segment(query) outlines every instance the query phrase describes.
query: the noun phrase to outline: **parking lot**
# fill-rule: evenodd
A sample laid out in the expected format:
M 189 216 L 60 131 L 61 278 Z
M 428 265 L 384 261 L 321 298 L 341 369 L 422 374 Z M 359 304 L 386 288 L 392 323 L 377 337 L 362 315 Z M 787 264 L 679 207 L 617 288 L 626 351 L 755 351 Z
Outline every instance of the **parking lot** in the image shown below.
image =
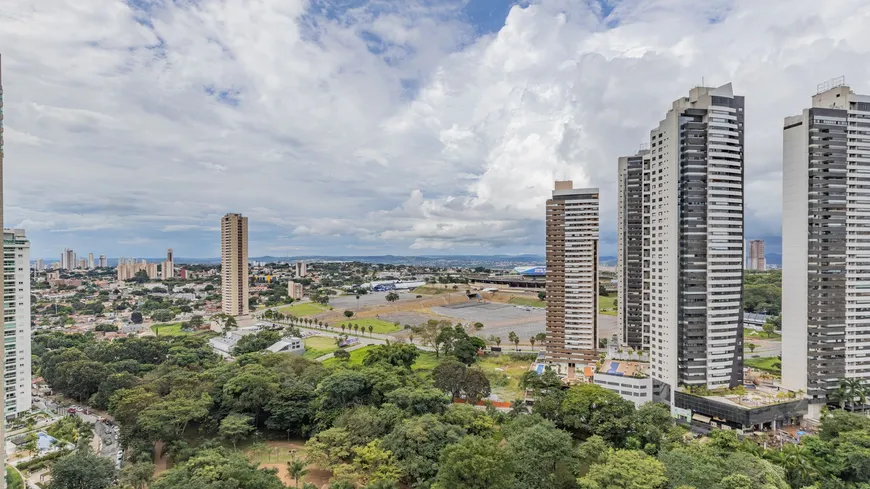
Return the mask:
M 523 307 L 508 304 L 485 302 L 466 302 L 448 306 L 432 307 L 431 310 L 437 314 L 452 317 L 463 322 L 480 322 L 484 324 L 484 328 L 478 335 L 485 336 L 493 335 L 502 338 L 503 343 L 507 343 L 507 338 L 510 332 L 515 332 L 521 339 L 523 343 L 528 342 L 528 338 L 538 333 L 545 331 L 545 310 L 540 308 Z

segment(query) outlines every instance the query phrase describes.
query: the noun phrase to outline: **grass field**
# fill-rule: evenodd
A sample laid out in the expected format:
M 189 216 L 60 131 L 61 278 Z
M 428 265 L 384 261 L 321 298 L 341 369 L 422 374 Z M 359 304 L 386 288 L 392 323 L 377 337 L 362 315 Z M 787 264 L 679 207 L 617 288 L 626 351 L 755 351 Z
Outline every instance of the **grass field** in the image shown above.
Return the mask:
M 333 338 L 329 337 L 320 337 L 316 336 L 314 337 L 310 337 L 304 340 L 306 350 L 304 354 L 304 358 L 313 360 L 322 356 L 332 353 L 338 349 Z
M 7 489 L 24 489 L 24 485 L 23 480 L 21 475 L 17 469 L 10 466 L 7 468 L 6 485 Z
M 387 334 L 399 331 L 401 327 L 386 321 L 374 318 L 352 318 L 349 320 L 344 320 L 332 323 L 331 326 L 340 328 L 341 324 L 355 324 L 359 325 L 361 329 L 359 334 L 362 334 L 362 328 L 365 328 L 365 334 L 369 334 L 368 326 L 373 326 L 372 333 Z
M 181 331 L 181 322 L 178 323 L 156 324 L 151 326 L 152 331 L 154 331 L 155 335 L 162 336 L 179 336 L 188 335 L 192 333 Z
M 535 298 L 513 297 L 508 300 L 508 303 L 523 306 L 542 308 L 546 308 L 546 302 Z
M 413 293 L 418 294 L 425 294 L 432 295 L 445 294 L 449 292 L 453 292 L 452 288 L 446 289 L 442 287 L 437 287 L 433 285 L 429 286 L 420 286 L 413 290 Z
M 329 310 L 329 307 L 316 303 L 309 303 L 295 304 L 288 306 L 283 306 L 278 309 L 281 313 L 301 317 L 314 315 Z
M 420 351 L 420 354 L 413 365 L 412 370 L 423 372 L 427 372 L 432 370 L 439 364 L 440 360 L 436 356 L 434 352 Z
M 746 367 L 750 367 L 780 376 L 781 374 L 781 361 L 776 357 L 767 357 L 763 358 L 748 358 L 744 359 L 744 364 Z
M 438 365 L 439 361 L 436 357 L 434 352 L 419 351 L 421 352 L 411 369 L 415 371 L 425 372 L 430 371 Z M 372 349 L 374 345 L 370 345 L 350 352 L 350 358 L 349 363 L 353 365 L 361 365 L 368 351 Z M 322 363 L 325 365 L 334 365 L 340 361 L 334 358 L 329 358 Z
M 762 331 L 757 331 L 752 329 L 744 328 L 744 338 L 759 339 L 781 340 L 781 334 L 774 333 L 768 337 L 768 335 Z
M 367 353 L 372 347 L 371 345 L 350 352 L 350 356 L 349 363 L 352 365 L 361 365 Z M 334 365 L 340 362 L 337 358 L 329 358 L 322 363 L 325 365 Z
M 517 360 L 511 355 L 502 355 L 498 356 L 488 356 L 476 363 L 486 374 L 490 381 L 492 388 L 492 392 L 498 396 L 501 401 L 510 401 L 518 398 L 522 396 L 522 391 L 519 387 L 519 380 L 523 373 L 527 371 L 531 364 L 531 360 Z
M 616 307 L 614 303 L 617 299 L 615 294 L 611 296 L 599 296 L 599 313 L 605 315 L 611 315 L 616 316 L 617 314 Z

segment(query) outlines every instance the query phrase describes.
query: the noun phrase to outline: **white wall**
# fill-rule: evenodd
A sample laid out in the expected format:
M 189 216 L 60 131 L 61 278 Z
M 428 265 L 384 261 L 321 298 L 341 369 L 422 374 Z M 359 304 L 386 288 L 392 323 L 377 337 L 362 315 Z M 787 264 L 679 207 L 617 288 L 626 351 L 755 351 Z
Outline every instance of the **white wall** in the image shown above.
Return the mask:
M 808 110 L 803 115 L 786 118 L 785 126 L 803 120 L 803 125 L 783 131 L 782 248 L 783 277 L 782 310 L 782 375 L 783 387 L 793 391 L 807 391 L 807 303 L 808 231 L 808 147 L 807 134 Z

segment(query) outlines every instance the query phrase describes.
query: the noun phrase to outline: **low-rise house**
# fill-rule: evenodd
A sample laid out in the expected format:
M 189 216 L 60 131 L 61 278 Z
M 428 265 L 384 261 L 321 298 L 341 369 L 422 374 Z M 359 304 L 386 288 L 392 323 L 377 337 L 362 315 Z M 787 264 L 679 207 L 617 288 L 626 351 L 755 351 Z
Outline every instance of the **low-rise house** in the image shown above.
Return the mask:
M 304 354 L 305 350 L 304 344 L 301 338 L 289 336 L 291 337 L 285 337 L 274 344 L 267 348 L 267 351 L 274 353 L 283 353 Z

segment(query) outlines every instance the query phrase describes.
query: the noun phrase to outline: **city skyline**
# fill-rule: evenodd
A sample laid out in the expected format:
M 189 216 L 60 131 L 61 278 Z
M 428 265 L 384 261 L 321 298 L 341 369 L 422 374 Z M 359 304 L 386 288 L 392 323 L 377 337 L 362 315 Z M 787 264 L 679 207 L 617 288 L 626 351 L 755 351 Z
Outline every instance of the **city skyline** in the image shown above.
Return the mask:
M 523 7 L 493 0 L 482 7 L 400 5 L 388 12 L 368 4 L 358 10 L 257 11 L 237 22 L 260 26 L 252 40 L 237 36 L 238 30 L 212 27 L 211 14 L 235 18 L 236 2 L 221 4 L 214 13 L 179 4 L 129 3 L 111 18 L 72 17 L 69 30 L 52 22 L 56 12 L 46 5 L 35 6 L 20 17 L 0 19 L 0 45 L 5 46 L 8 225 L 28 229 L 35 257 L 50 257 L 63 248 L 88 249 L 107 242 L 106 255 L 155 256 L 168 242 L 189 257 L 217 257 L 215 221 L 229 208 L 251 217 L 251 255 L 370 254 L 455 254 L 484 249 L 491 253 L 543 253 L 542 204 L 554 179 L 570 178 L 579 185 L 601 188 L 601 255 L 616 255 L 616 157 L 634 153 L 658 115 L 656 110 L 694 85 L 731 82 L 751 103 L 747 125 L 747 238 L 764 239 L 770 252 L 778 252 L 781 153 L 778 142 L 779 119 L 802 108 L 805 95 L 826 79 L 844 74 L 858 92 L 867 92 L 862 29 L 850 28 L 869 7 L 865 2 L 845 1 L 817 13 L 817 4 L 806 0 L 784 3 L 715 2 L 701 6 L 686 1 L 598 3 L 543 1 Z M 313 19 L 331 27 L 318 44 L 295 26 Z M 126 32 L 113 47 L 102 45 L 103 32 Z M 53 32 L 31 43 L 24 25 Z M 262 62 L 261 44 L 272 47 L 280 62 Z M 277 182 L 282 191 L 239 192 L 234 189 L 262 187 Z M 84 170 L 64 179 L 45 180 L 71 166 Z M 195 74 L 177 68 L 189 62 L 203 63 Z M 300 48 L 282 50 L 287 31 Z M 323 71 L 306 68 L 314 57 L 324 63 Z M 748 28 L 759 34 L 751 39 L 735 34 Z M 207 38 L 226 48 L 212 53 Z M 348 25 L 335 21 L 346 14 L 354 18 Z M 336 142 L 335 131 L 348 135 Z

